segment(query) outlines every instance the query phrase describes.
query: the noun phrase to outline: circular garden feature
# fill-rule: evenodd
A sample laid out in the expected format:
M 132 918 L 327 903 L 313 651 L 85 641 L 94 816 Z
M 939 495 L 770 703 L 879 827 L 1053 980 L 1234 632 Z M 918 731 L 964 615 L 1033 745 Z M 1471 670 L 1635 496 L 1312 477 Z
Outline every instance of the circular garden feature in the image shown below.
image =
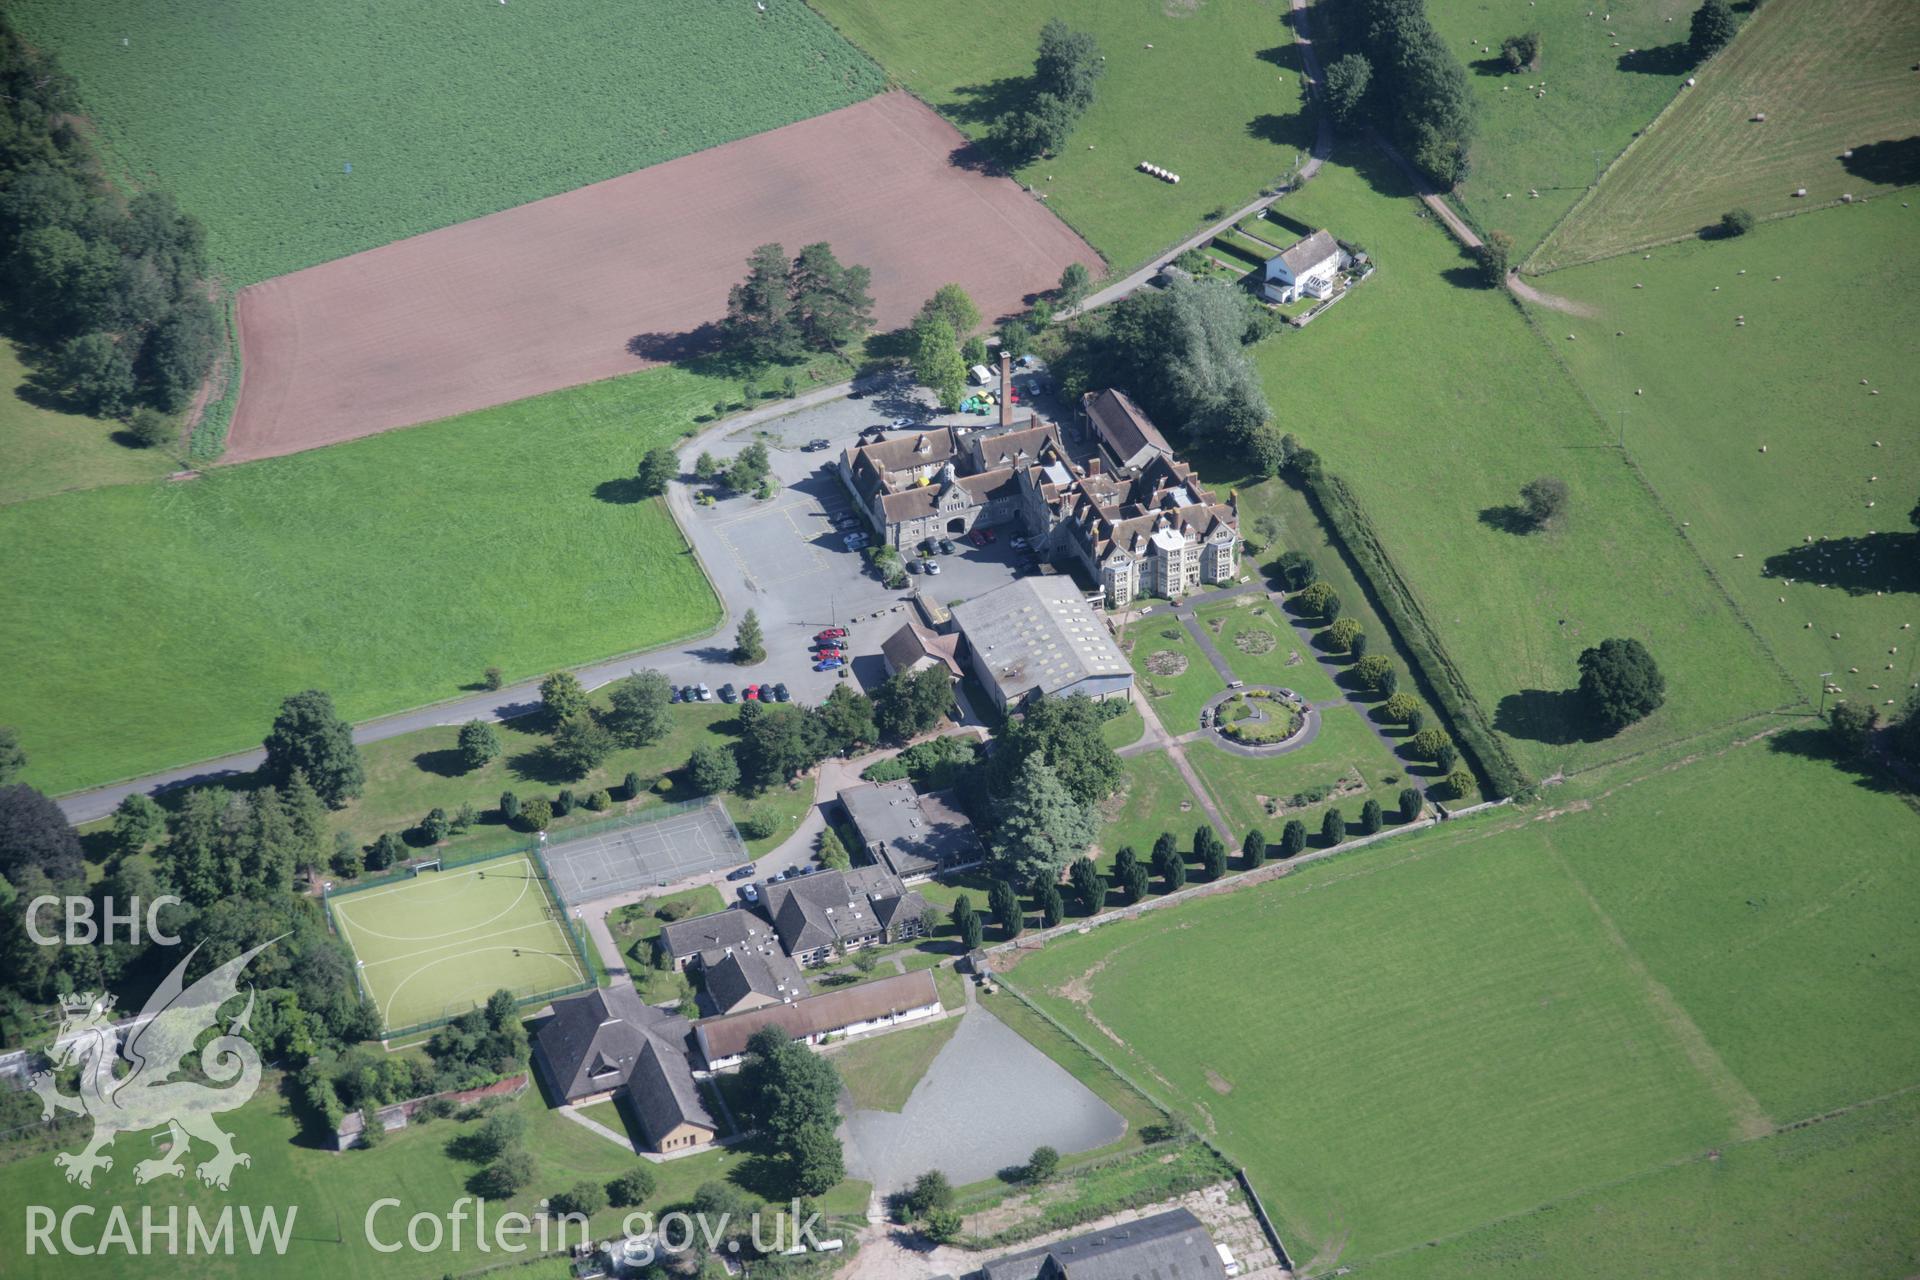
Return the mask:
M 1283 750 L 1293 746 L 1309 726 L 1309 709 L 1305 701 L 1291 690 L 1270 686 L 1256 686 L 1229 691 L 1214 700 L 1206 710 L 1207 727 L 1223 741 L 1243 750 Z

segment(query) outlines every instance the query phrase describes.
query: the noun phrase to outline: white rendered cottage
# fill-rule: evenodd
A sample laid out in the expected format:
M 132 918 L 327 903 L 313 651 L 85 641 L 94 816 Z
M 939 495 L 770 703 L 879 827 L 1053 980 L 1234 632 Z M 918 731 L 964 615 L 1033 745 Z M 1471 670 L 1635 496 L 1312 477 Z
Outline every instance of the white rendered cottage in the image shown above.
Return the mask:
M 1288 305 L 1305 297 L 1324 299 L 1331 296 L 1336 275 L 1350 262 L 1349 255 L 1341 248 L 1329 231 L 1322 228 L 1267 261 L 1263 292 L 1268 301 Z

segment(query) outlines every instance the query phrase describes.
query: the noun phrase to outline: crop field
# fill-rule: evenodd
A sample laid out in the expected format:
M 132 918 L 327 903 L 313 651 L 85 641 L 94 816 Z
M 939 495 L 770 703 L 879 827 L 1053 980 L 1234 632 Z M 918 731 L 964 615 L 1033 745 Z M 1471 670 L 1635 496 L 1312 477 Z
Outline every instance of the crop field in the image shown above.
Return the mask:
M 1121 648 L 1128 653 L 1136 674 L 1139 694 L 1170 735 L 1177 735 L 1199 728 L 1198 714 L 1208 700 L 1226 689 L 1226 684 L 1170 609 L 1162 604 L 1154 615 L 1129 622 L 1119 640 Z
M 1518 258 L 1539 241 L 1595 181 L 1601 171 L 1679 91 L 1691 67 L 1683 49 L 1694 4 L 1684 0 L 1633 0 L 1597 7 L 1584 4 L 1531 4 L 1526 0 L 1485 0 L 1477 4 L 1435 3 L 1428 6 L 1429 17 L 1465 66 L 1479 110 L 1479 135 L 1472 149 L 1470 175 L 1454 195 L 1482 229 L 1500 228 L 1515 237 Z M 1539 68 L 1509 74 L 1499 53 L 1502 39 L 1535 31 L 1543 38 Z
M 43 408 L 21 397 L 26 371 L 13 344 L 0 339 L 0 453 L 8 462 L 0 478 L 0 506 L 76 489 L 156 479 L 175 469 L 174 455 L 165 449 L 131 448 L 114 441 L 119 423 Z
M 1320 822 L 1328 808 L 1340 808 L 1351 833 L 1356 828 L 1361 808 L 1369 797 L 1380 802 L 1390 825 L 1397 810 L 1399 791 L 1409 784 L 1410 767 L 1377 738 L 1354 707 L 1342 705 L 1323 710 L 1320 734 L 1310 743 L 1284 755 L 1261 759 L 1239 756 L 1205 740 L 1187 745 L 1187 755 L 1232 828 L 1229 844 L 1236 849 L 1247 830 L 1257 826 L 1274 842 L 1287 821 L 1297 817 L 1308 824 L 1312 846 L 1318 847 Z M 1432 773 L 1430 765 L 1417 766 L 1422 777 Z M 1310 798 L 1323 788 L 1328 793 L 1321 799 Z M 1291 802 L 1297 796 L 1304 800 L 1298 807 Z
M 1199 229 L 1211 210 L 1235 210 L 1278 181 L 1308 150 L 1315 134 L 1301 104 L 1301 79 L 1284 0 L 1249 0 L 1232 4 L 1115 4 L 1100 0 L 1061 0 L 1042 11 L 1011 0 L 814 0 L 815 8 L 899 81 L 975 137 L 981 136 L 1030 74 L 1040 26 L 1051 15 L 1095 36 L 1107 61 L 1095 101 L 1060 154 L 1029 165 L 1016 174 L 1123 273 Z M 1144 159 L 1181 174 L 1177 187 L 1134 169 Z
M 1901 698 L 1913 676 L 1919 624 L 1920 563 L 1907 513 L 1920 493 L 1920 441 L 1911 407 L 1920 396 L 1920 282 L 1912 251 L 1920 214 L 1890 199 L 1765 224 L 1737 241 L 1692 241 L 1553 274 L 1550 286 L 1594 310 L 1593 319 L 1553 317 L 1580 338 L 1564 354 L 1577 379 L 1597 404 L 1632 404 L 1627 429 L 1631 453 L 1695 547 L 1721 578 L 1808 696 L 1816 697 L 1821 673 L 1830 671 L 1846 697 L 1880 703 Z
M 157 6 L 137 0 L 20 0 L 9 11 L 25 35 L 54 51 L 75 78 L 114 167 L 135 184 L 156 183 L 207 224 L 211 255 L 232 285 L 250 283 L 596 182 L 851 104 L 883 88 L 880 71 L 802 4 L 661 3 L 583 0 L 563 5 L 459 5 L 403 0 L 369 6 L 210 4 Z
M 1363 369 L 1366 376 L 1341 380 L 1338 413 L 1306 414 L 1288 425 L 1350 481 L 1459 668 L 1524 766 L 1540 776 L 1585 768 L 1791 702 L 1798 695 L 1741 620 L 1615 444 L 1624 404 L 1591 404 L 1557 360 L 1569 327 L 1537 331 L 1503 294 L 1481 288 L 1455 243 L 1413 201 L 1385 199 L 1353 170 L 1332 164 L 1286 205 L 1288 215 L 1365 245 L 1382 265 L 1369 284 L 1319 323 L 1263 342 L 1255 356 L 1276 405 L 1309 369 Z M 1668 678 L 1668 702 L 1650 719 L 1606 741 L 1584 739 L 1575 688 L 1578 652 L 1610 636 L 1635 636 L 1649 647 Z M 1571 489 L 1570 511 L 1556 528 L 1533 534 L 1512 532 L 1509 514 L 1524 483 L 1541 474 L 1559 475 Z M 1394 176 L 1369 158 L 1372 182 L 1395 192 Z
M 1920 59 L 1920 8 L 1901 0 L 1775 0 L 1759 10 L 1737 40 L 1697 73 L 1698 83 L 1644 133 L 1528 261 L 1529 270 L 1548 271 L 1693 234 L 1736 206 L 1765 218 L 1837 202 L 1844 193 L 1863 198 L 1920 181 L 1920 141 L 1914 136 L 1920 115 L 1920 80 L 1911 69 Z
M 0 650 L 35 676 L 0 688 L 0 722 L 17 726 L 32 760 L 24 780 L 56 793 L 258 744 L 282 697 L 313 686 L 327 689 L 351 721 L 454 695 L 492 664 L 514 679 L 703 632 L 718 620 L 718 602 L 660 502 L 630 502 L 607 484 L 626 479 L 647 447 L 672 440 L 729 385 L 679 369 L 662 369 L 322 451 L 213 471 L 188 482 L 116 486 L 0 507 L 0 544 L 35 549 L 15 567 L 9 608 L 0 612 Z
M 1736 1224 L 1637 1187 L 1702 1178 L 1673 1167 L 1810 1117 L 1920 1084 L 1920 1050 L 1907 1033 L 1920 1007 L 1910 976 L 1920 951 L 1909 925 L 1920 891 L 1906 869 L 1917 818 L 1896 796 L 1865 789 L 1782 734 L 1630 785 L 1579 811 L 1473 818 L 1246 889 L 1055 941 L 1009 975 L 1246 1165 L 1298 1258 L 1315 1274 L 1458 1238 L 1455 1273 L 1473 1272 L 1477 1231 L 1516 1274 L 1562 1274 L 1508 1258 L 1510 1249 L 1568 1249 L 1595 1229 L 1591 1217 L 1560 1212 L 1498 1221 L 1558 1202 L 1605 1206 L 1617 1195 L 1713 1259 Z M 1911 1158 L 1877 1137 L 1873 1156 L 1908 1192 L 1885 1190 L 1875 1169 L 1811 1211 L 1855 1216 L 1833 1238 L 1867 1258 L 1910 1233 Z M 1756 1219 L 1800 1211 L 1795 1185 L 1748 1178 L 1728 1206 Z M 1269 974 L 1261 985 L 1167 983 L 1172 969 Z M 1833 1259 L 1828 1273 L 1879 1275 Z M 1758 1145 L 1739 1147 L 1741 1161 L 1770 1158 Z M 1671 836 L 1698 832 L 1680 856 Z M 1404 1274 L 1427 1274 L 1408 1255 Z

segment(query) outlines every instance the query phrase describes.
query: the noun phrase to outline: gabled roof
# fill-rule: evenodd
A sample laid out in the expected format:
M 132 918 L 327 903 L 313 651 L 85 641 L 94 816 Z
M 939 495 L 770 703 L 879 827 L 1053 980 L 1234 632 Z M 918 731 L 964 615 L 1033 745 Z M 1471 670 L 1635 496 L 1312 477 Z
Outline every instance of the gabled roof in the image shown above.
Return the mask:
M 708 951 L 761 945 L 771 937 L 768 923 L 751 910 L 735 908 L 666 924 L 659 934 L 659 945 L 678 960 Z
M 983 1280 L 1224 1280 L 1225 1270 L 1205 1226 L 1187 1209 L 1176 1209 L 1138 1220 L 1119 1224 L 988 1262 L 982 1269 Z
M 1298 241 L 1278 255 L 1279 259 L 1295 277 L 1313 269 L 1331 258 L 1337 257 L 1340 252 L 1337 242 L 1328 230 L 1321 229 Z
M 667 1136 L 682 1125 L 692 1125 L 717 1133 L 718 1126 L 708 1109 L 697 1082 L 693 1079 L 685 1048 L 668 1048 L 650 1039 L 644 1046 L 627 1084 L 630 1105 L 649 1144 L 658 1149 Z
M 1108 442 L 1118 461 L 1125 463 L 1133 460 L 1144 447 L 1171 456 L 1173 451 L 1162 434 L 1145 413 L 1123 392 L 1109 388 L 1085 394 L 1082 399 L 1083 410 L 1102 438 Z
M 536 1033 L 536 1047 L 545 1060 L 553 1086 L 567 1099 L 613 1090 L 627 1081 L 648 1043 L 656 1043 L 683 1056 L 689 1025 L 685 1019 L 645 1003 L 631 986 L 621 985 L 596 990 L 555 1002 L 552 1014 Z
M 715 953 L 703 959 L 702 974 L 707 994 L 720 1013 L 731 1012 L 744 1001 L 756 995 L 775 1002 L 797 999 L 808 995 L 808 988 L 797 966 L 776 947 L 770 945 L 761 949 Z
M 767 1026 L 778 1026 L 797 1040 L 835 1032 L 857 1023 L 870 1022 L 941 1003 L 930 970 L 917 971 L 833 990 L 784 1005 L 772 1005 L 728 1016 L 704 1020 L 695 1027 L 697 1042 L 708 1064 L 742 1055 L 754 1033 Z
M 875 912 L 875 900 L 904 895 L 905 887 L 885 867 L 869 866 L 847 871 L 827 871 L 764 886 L 763 899 L 782 943 L 790 955 L 808 952 L 840 941 L 866 937 L 884 928 Z
M 911 669 L 924 659 L 943 664 L 956 679 L 964 674 L 957 658 L 958 635 L 941 635 L 913 621 L 908 621 L 882 643 L 881 652 L 892 671 Z

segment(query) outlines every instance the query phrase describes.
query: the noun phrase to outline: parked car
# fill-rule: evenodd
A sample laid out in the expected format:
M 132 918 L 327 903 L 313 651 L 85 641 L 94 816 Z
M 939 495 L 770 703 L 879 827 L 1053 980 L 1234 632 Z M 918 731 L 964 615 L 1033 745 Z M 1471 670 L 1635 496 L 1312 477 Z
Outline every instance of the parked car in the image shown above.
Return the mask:
M 745 700 L 756 701 L 760 700 L 760 686 L 751 684 L 744 687 L 742 691 L 742 696 Z
M 825 641 L 839 639 L 849 635 L 848 629 L 844 627 L 834 626 L 822 630 L 814 637 L 816 641 Z
M 956 554 L 957 549 L 955 544 L 951 540 L 945 539 L 941 539 L 938 544 L 938 549 L 941 554 L 950 555 Z
M 790 693 L 787 686 L 783 683 L 776 683 L 773 687 L 773 691 L 775 700 L 780 703 L 787 703 L 790 699 Z
M 994 543 L 997 539 L 997 534 L 991 527 L 981 530 L 985 537 L 986 543 Z
M 816 662 L 813 669 L 817 671 L 826 671 L 839 669 L 844 665 L 844 661 L 838 657 L 826 658 Z
M 983 548 L 987 545 L 987 539 L 984 530 L 977 529 L 966 535 L 965 540 L 975 546 Z
M 683 699 L 682 690 L 678 687 L 673 687 L 670 691 L 670 703 L 680 703 Z
M 738 700 L 738 695 L 733 685 L 729 682 L 722 685 L 719 690 L 719 696 L 722 701 L 730 704 Z
M 807 874 L 808 869 L 798 865 L 792 865 L 785 869 L 784 874 L 789 878 L 797 878 Z
M 917 574 L 928 570 L 923 570 L 923 562 L 917 559 L 907 561 L 905 567 L 908 572 Z M 931 564 L 934 562 L 929 561 L 925 564 Z
M 1028 544 L 1027 540 L 1023 537 L 1015 537 L 1010 540 L 1010 545 L 1015 549 L 1023 550 L 1027 548 Z
M 745 864 L 728 873 L 726 878 L 730 881 L 737 881 L 750 878 L 755 874 L 756 869 L 753 864 Z
M 816 660 L 835 659 L 843 659 L 845 655 L 844 651 L 835 647 L 822 647 L 816 651 L 815 656 Z
M 830 447 L 830 441 L 825 438 L 815 438 L 807 443 L 804 447 L 806 451 L 820 451 Z
M 742 902 L 750 905 L 758 902 L 759 894 L 755 885 L 748 883 L 740 886 L 737 892 L 739 897 Z
M 929 575 L 938 575 L 941 571 L 940 562 L 930 559 L 924 562 L 924 572 Z
M 900 429 L 909 428 L 915 425 L 915 420 L 909 417 L 898 417 L 889 424 L 892 429 Z
M 713 695 L 710 687 L 703 682 L 697 685 L 697 694 L 700 701 L 708 701 L 712 700 Z

